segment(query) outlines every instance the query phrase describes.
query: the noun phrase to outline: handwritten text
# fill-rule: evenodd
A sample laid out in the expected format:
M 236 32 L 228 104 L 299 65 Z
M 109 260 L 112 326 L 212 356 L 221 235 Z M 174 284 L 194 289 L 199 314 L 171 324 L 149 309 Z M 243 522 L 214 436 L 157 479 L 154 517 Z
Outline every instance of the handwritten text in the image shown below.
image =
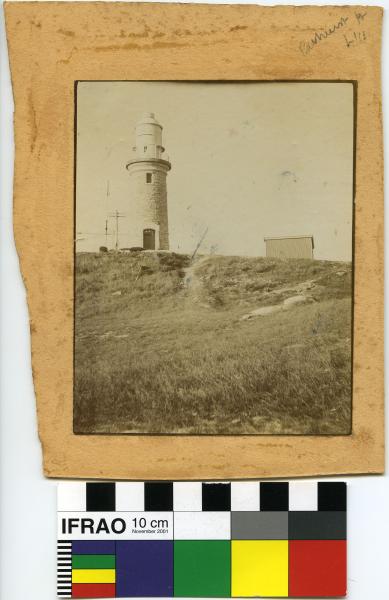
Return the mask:
M 299 48 L 302 54 L 306 56 L 321 42 L 329 37 L 344 27 L 349 19 L 349 17 L 341 17 L 339 21 L 333 25 L 322 30 L 316 31 L 312 38 L 309 40 L 304 41 L 300 43 Z

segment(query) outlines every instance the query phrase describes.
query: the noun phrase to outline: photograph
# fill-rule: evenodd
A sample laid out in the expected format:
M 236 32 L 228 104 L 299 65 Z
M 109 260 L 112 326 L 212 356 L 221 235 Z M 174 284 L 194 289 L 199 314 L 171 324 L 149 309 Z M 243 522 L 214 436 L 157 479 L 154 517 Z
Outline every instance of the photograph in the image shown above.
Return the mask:
M 355 163 L 355 82 L 349 81 L 219 81 L 77 81 L 75 85 L 74 250 L 74 345 L 73 430 L 75 434 L 212 435 L 350 435 L 352 431 L 353 274 Z

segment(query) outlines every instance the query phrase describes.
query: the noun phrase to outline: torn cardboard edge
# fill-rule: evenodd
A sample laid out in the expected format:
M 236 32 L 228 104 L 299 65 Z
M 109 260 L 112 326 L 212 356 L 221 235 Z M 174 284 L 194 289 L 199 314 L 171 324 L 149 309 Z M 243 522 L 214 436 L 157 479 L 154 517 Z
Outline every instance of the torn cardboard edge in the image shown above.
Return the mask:
M 339 6 L 262 6 L 116 3 L 9 2 L 4 5 L 15 107 L 15 138 L 14 217 L 16 242 L 27 292 L 30 315 L 33 372 L 45 475 L 52 477 L 124 479 L 232 479 L 384 472 L 383 344 L 383 165 L 380 90 L 381 9 L 377 7 Z M 347 436 L 201 436 L 74 435 L 72 430 L 73 346 L 74 100 L 75 80 L 305 80 L 337 80 L 357 82 L 356 121 L 354 274 L 353 416 L 352 433 Z

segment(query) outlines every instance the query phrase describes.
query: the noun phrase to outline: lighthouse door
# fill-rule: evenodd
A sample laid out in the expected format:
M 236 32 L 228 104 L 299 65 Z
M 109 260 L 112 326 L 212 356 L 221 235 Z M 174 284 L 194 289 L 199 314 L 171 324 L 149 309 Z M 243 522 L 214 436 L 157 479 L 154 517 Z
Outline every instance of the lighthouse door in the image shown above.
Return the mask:
M 143 232 L 143 248 L 146 250 L 155 250 L 155 230 L 153 229 L 144 229 Z

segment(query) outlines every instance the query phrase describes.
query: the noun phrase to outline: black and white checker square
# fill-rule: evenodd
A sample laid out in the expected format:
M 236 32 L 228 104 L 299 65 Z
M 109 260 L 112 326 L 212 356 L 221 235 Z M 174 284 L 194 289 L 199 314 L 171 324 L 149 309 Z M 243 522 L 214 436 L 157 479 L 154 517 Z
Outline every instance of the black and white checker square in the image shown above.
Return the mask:
M 341 482 L 294 481 L 290 482 L 262 482 L 246 481 L 244 482 L 89 482 L 61 482 L 58 486 L 58 511 L 116 511 L 120 512 L 133 511 L 160 511 L 218 513 L 216 512 L 271 511 L 346 511 L 346 484 Z

